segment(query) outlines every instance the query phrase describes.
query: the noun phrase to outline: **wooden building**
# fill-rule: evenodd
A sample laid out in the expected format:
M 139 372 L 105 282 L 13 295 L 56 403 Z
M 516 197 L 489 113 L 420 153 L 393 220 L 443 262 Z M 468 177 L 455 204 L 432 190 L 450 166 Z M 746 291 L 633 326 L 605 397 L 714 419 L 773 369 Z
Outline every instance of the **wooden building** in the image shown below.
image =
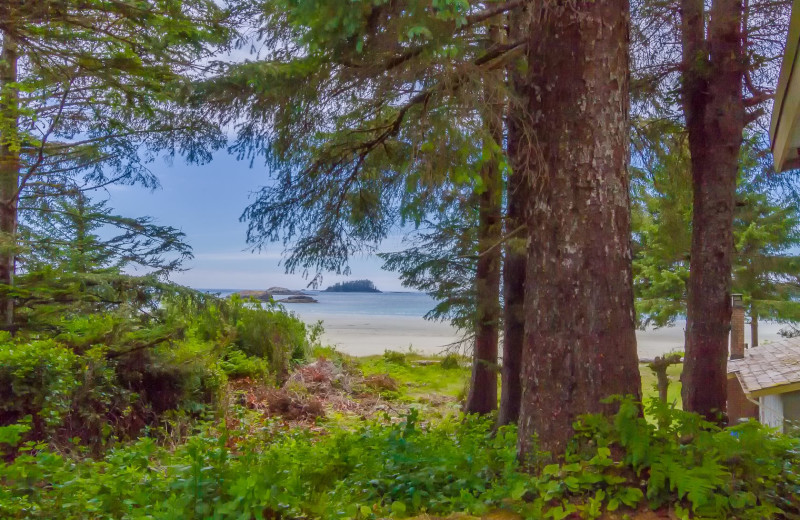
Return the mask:
M 798 50 L 800 46 L 800 0 L 794 0 L 792 17 L 778 86 L 776 92 L 771 121 L 770 134 L 775 170 L 780 172 L 800 167 L 800 54 Z
M 741 300 L 734 295 L 734 311 L 732 315 L 731 358 L 728 363 L 728 416 L 731 424 L 754 417 L 764 424 L 779 429 L 782 433 L 800 429 L 800 338 L 794 338 L 746 349 L 743 339 L 744 319 L 744 312 L 737 312 L 741 307 Z M 737 329 L 743 331 L 739 335 Z

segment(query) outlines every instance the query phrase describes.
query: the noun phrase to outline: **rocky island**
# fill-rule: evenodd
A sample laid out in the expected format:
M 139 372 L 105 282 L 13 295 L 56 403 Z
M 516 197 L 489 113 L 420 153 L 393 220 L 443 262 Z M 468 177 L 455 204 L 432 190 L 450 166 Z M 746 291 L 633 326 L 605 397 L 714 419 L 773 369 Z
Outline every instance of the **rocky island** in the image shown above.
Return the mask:
M 318 303 L 318 301 L 312 297 L 307 295 L 293 295 L 283 299 L 277 300 L 275 302 L 282 303 Z
M 344 282 L 340 282 L 328 287 L 324 292 L 357 292 L 382 293 L 377 288 L 372 281 L 364 279 L 365 280 L 357 280 Z
M 244 290 L 234 293 L 245 298 L 255 298 L 261 301 L 268 302 L 272 299 L 280 303 L 318 303 L 318 301 L 302 292 L 281 287 L 270 287 L 269 289 L 263 290 Z M 288 298 L 276 299 L 275 296 L 288 296 Z

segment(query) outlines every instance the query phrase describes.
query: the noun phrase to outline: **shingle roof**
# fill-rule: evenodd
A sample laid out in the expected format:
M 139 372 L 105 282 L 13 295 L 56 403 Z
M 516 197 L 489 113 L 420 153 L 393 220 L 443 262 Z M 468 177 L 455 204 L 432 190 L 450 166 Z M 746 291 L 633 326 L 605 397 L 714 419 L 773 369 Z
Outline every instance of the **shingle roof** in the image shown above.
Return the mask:
M 762 393 L 767 390 L 786 385 L 792 385 L 800 382 L 800 338 L 793 338 L 748 349 L 744 359 L 728 360 L 728 374 L 736 374 L 744 391 L 749 394 Z M 767 393 L 781 393 L 772 391 Z

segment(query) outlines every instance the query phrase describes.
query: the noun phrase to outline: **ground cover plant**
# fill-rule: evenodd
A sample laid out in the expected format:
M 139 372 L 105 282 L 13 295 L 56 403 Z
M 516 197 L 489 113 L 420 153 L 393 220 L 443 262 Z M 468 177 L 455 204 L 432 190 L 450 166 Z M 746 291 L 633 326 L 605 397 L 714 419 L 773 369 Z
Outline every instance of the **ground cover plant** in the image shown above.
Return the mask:
M 577 435 L 561 463 L 550 463 L 544 453 L 520 463 L 516 454 L 516 428 L 494 428 L 491 420 L 474 416 L 425 421 L 415 409 L 398 418 L 386 414 L 345 428 L 334 424 L 322 430 L 294 427 L 244 408 L 231 409 L 225 420 L 197 424 L 192 435 L 174 447 L 164 446 L 148 435 L 128 445 L 112 448 L 99 458 L 63 454 L 32 442 L 21 444 L 14 459 L 0 465 L 0 514 L 4 518 L 362 518 L 366 519 L 461 513 L 478 516 L 500 511 L 526 518 L 622 518 L 623 513 L 632 519 L 650 510 L 680 518 L 797 518 L 800 513 L 800 475 L 796 472 L 800 457 L 799 440 L 775 434 L 753 422 L 724 430 L 693 415 L 653 401 L 648 408 L 656 423 L 641 418 L 635 402 L 623 400 L 619 413 L 610 418 L 597 415 L 583 417 L 576 426 Z M 18 441 L 18 429 L 4 427 L 0 439 L 8 453 Z
M 229 301 L 190 292 L 165 296 L 149 313 L 131 312 L 123 309 L 88 315 L 63 315 L 45 331 L 22 331 L 13 336 L 0 332 L 0 427 L 24 421 L 31 426 L 26 433 L 28 439 L 70 446 L 76 443 L 90 445 L 99 450 L 118 440 L 134 440 L 143 429 L 159 425 L 176 414 L 182 414 L 193 420 L 219 408 L 228 380 L 245 377 L 253 381 L 273 384 L 286 378 L 292 366 L 306 359 L 315 337 L 300 320 L 275 305 L 264 306 L 236 298 Z
M 751 423 L 723 429 L 677 407 L 679 365 L 670 367 L 670 400 L 658 402 L 654 377 L 645 364 L 640 367 L 650 399 L 643 418 L 633 400 L 623 399 L 616 416 L 589 415 L 579 419 L 567 453 L 556 461 L 540 451 L 520 461 L 515 426 L 496 427 L 493 416 L 464 416 L 460 412 L 469 375 L 467 358 L 426 356 L 410 351 L 356 359 L 315 343 L 320 331 L 303 329 L 279 308 L 235 299 L 204 302 L 165 301 L 163 322 L 184 331 L 178 340 L 147 351 L 160 370 L 181 370 L 180 400 L 127 438 L 108 419 L 110 410 L 137 409 L 147 398 L 135 392 L 124 392 L 107 346 L 74 350 L 64 338 L 95 337 L 100 324 L 72 326 L 72 334 L 49 340 L 4 337 L 0 373 L 17 399 L 4 400 L 0 444 L 5 460 L 0 466 L 0 518 L 101 518 L 402 518 L 420 515 L 511 515 L 516 518 L 648 518 L 647 513 L 679 518 L 800 518 L 799 441 Z M 68 435 L 70 424 L 97 424 L 99 442 Z M 272 340 L 257 342 L 252 329 Z M 97 414 L 93 422 L 86 419 L 87 410 Z

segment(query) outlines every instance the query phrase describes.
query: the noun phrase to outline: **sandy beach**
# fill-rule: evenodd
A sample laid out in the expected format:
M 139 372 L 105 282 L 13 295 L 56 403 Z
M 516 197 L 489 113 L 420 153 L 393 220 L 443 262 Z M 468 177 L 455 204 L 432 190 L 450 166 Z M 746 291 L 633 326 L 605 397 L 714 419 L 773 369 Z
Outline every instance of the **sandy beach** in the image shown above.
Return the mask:
M 324 341 L 351 355 L 360 356 L 381 354 L 386 350 L 406 350 L 411 346 L 414 350 L 427 354 L 435 354 L 461 339 L 459 332 L 447 323 L 433 322 L 414 316 L 315 313 L 311 308 L 299 309 L 295 307 L 291 308 L 305 321 L 310 324 L 322 319 L 325 330 Z M 672 327 L 637 332 L 637 342 L 640 359 L 648 359 L 675 350 L 682 350 L 685 323 L 681 321 Z M 781 339 L 778 332 L 782 326 L 772 323 L 760 323 L 760 340 L 761 344 Z M 746 327 L 746 340 L 750 345 L 749 327 Z
M 458 331 L 446 323 L 428 321 L 423 318 L 414 316 L 343 314 L 323 315 L 303 312 L 301 316 L 307 324 L 322 320 L 325 331 L 323 342 L 336 346 L 341 351 L 354 356 L 363 356 L 381 354 L 386 350 L 406 351 L 410 346 L 416 351 L 427 354 L 437 354 L 461 338 Z

